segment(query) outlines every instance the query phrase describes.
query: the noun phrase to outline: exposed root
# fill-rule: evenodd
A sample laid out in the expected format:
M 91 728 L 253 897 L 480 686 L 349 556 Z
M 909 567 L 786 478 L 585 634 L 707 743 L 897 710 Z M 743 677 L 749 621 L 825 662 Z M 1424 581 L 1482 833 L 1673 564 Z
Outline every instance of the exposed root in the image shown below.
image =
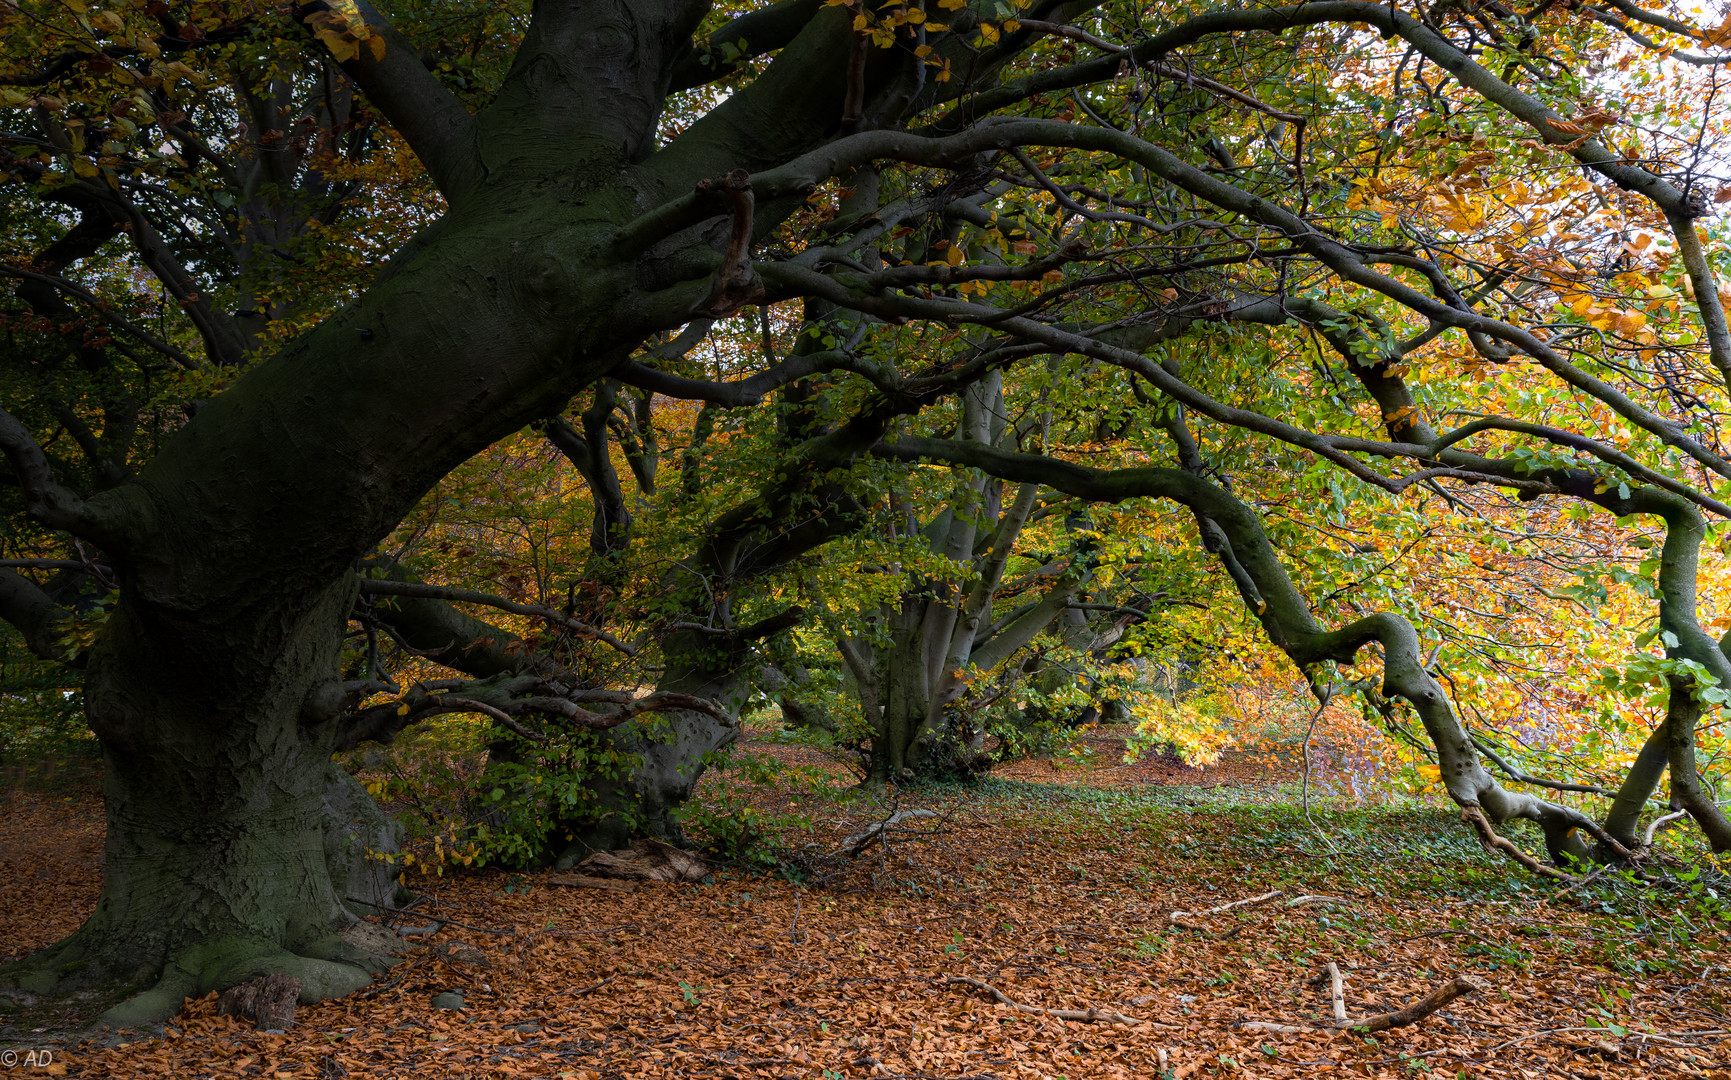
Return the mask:
M 1053 1009 L 1027 1005 L 1016 1002 L 988 983 L 978 979 L 964 976 L 951 976 L 946 984 L 963 984 L 988 993 L 996 1000 L 1020 1012 L 1082 1022 L 1104 1022 L 1128 1025 L 1137 1025 L 1151 1022 L 1135 1018 L 1107 1009 L 1091 1008 L 1084 1010 Z
M 91 1032 L 148 1029 L 166 1022 L 179 1012 L 187 1000 L 269 976 L 285 976 L 299 982 L 299 1000 L 306 1004 L 352 993 L 370 984 L 373 974 L 397 962 L 385 944 L 402 944 L 380 929 L 364 936 L 335 932 L 289 951 L 274 942 L 244 937 L 219 937 L 174 953 L 161 968 L 135 961 L 130 968 L 122 957 L 100 952 L 99 939 L 78 934 L 7 969 L 6 981 L 16 997 L 33 999 L 93 996 L 92 1005 L 108 1007 L 93 1022 Z
M 1462 820 L 1473 827 L 1479 835 L 1482 844 L 1489 850 L 1501 851 L 1532 872 L 1573 885 L 1579 884 L 1581 879 L 1556 868 L 1542 863 L 1513 843 L 1496 832 L 1480 806 L 1468 805 L 1462 808 Z

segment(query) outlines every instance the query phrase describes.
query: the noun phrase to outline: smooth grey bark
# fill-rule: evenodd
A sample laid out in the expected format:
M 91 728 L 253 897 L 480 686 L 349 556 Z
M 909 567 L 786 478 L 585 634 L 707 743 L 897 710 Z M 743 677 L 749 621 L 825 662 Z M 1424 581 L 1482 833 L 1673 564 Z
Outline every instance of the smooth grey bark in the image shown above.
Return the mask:
M 984 731 L 957 724 L 949 712 L 978 673 L 995 671 L 1064 615 L 1087 575 L 1074 565 L 1056 578 L 1036 600 L 996 624 L 992 618 L 1009 562 L 1039 497 L 1039 482 L 1020 484 L 1006 507 L 1000 484 L 984 471 L 958 475 L 947 507 L 922 527 L 909 516 L 905 527 L 972 582 L 963 589 L 948 580 L 912 578 L 898 603 L 884 606 L 877 615 L 875 632 L 844 637 L 837 643 L 871 735 L 868 783 L 896 782 L 952 767 L 971 770 L 982 764 Z M 1001 375 L 993 369 L 970 386 L 962 397 L 962 414 L 956 435 L 971 445 L 993 446 L 1011 433 L 1005 416 Z
M 407 901 L 410 893 L 401 883 L 399 866 L 391 856 L 399 852 L 404 835 L 400 822 L 386 814 L 358 780 L 332 762 L 327 769 L 321 812 L 324 828 L 324 853 L 334 892 L 347 906 L 359 905 L 363 913 L 393 909 Z
M 1604 822 L 1604 830 L 1626 846 L 1633 848 L 1640 843 L 1640 817 L 1665 774 L 1669 761 L 1668 724 L 1661 724 L 1646 740 L 1616 793 Z
M 634 837 L 648 835 L 684 846 L 686 839 L 679 815 L 708 764 L 708 756 L 731 745 L 737 737 L 738 727 L 721 724 L 713 715 L 678 709 L 658 713 L 648 720 L 616 728 L 601 735 L 609 747 L 627 757 L 629 766 L 622 776 L 593 776 L 586 785 L 592 800 L 571 839 L 553 853 L 556 868 L 564 869 L 593 852 L 627 847 Z M 744 657 L 735 645 L 689 631 L 674 635 L 664 643 L 665 672 L 657 682 L 657 691 L 682 693 L 713 700 L 735 716 L 750 688 Z
M 1702 782 L 1695 757 L 1696 726 L 1703 709 L 1692 695 L 1694 680 L 1675 676 L 1667 678 L 1669 693 L 1666 721 L 1662 727 L 1669 771 L 1672 807 L 1688 812 L 1707 837 L 1714 853 L 1731 850 L 1731 820 L 1716 803 L 1713 789 Z

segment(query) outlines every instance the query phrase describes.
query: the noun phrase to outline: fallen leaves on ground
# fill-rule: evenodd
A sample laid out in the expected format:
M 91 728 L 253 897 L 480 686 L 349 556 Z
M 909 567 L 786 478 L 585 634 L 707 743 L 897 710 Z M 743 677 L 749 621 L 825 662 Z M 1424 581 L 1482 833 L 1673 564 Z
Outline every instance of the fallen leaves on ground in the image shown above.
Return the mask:
M 980 793 L 919 803 L 949 814 L 934 830 L 862 857 L 820 888 L 757 873 L 722 871 L 707 884 L 643 883 L 633 894 L 546 886 L 547 874 L 487 872 L 414 882 L 426 897 L 400 920 L 410 928 L 448 919 L 415 955 L 359 995 L 301 1008 L 288 1034 L 265 1034 L 215 1012 L 215 995 L 191 1003 L 169 1030 L 108 1049 L 70 1048 L 57 1062 L 79 1077 L 508 1078 L 611 1080 L 633 1077 L 967 1078 L 1408 1077 L 1730 1077 L 1724 1045 L 1731 994 L 1722 926 L 1684 937 L 1680 926 L 1607 913 L 1582 895 L 1559 896 L 1478 852 L 1448 812 L 1329 812 L 1317 818 L 1334 839 L 1320 837 L 1289 807 L 1232 805 L 1194 787 L 1096 789 L 996 783 Z M 1463 973 L 1489 985 L 1414 1026 L 1370 1035 L 1345 1031 L 1281 1035 L 1234 1031 L 1246 1018 L 1300 1024 L 1330 1017 L 1328 987 L 1313 978 L 1329 960 L 1343 971 L 1349 1016 L 1394 1010 Z M 803 800 L 818 822 L 791 842 L 825 850 L 885 813 L 869 800 L 777 792 L 772 801 Z M 958 979 L 984 981 L 1021 1006 L 1123 1013 L 1135 1023 L 1084 1023 L 1023 1012 Z M 39 907 L 87 908 L 90 895 L 51 875 L 33 886 Z M 9 838 L 24 822 L 44 845 L 75 822 L 26 815 L 5 824 Z M 1211 914 L 1206 909 L 1278 889 L 1283 899 Z M 434 995 L 460 992 L 462 1009 L 433 1009 Z M 33 927 L 29 941 L 45 943 L 63 931 Z M 86 828 L 100 817 L 100 804 L 80 804 Z

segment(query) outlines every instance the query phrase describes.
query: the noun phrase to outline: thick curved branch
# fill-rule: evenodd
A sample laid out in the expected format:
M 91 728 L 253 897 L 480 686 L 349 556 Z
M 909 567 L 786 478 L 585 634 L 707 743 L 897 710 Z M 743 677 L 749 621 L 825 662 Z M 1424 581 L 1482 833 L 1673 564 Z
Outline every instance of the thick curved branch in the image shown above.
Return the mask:
M 360 0 L 358 6 L 371 33 L 383 41 L 383 51 L 376 56 L 368 42 L 362 42 L 357 56 L 340 65 L 402 135 L 447 200 L 455 204 L 477 187 L 484 173 L 476 146 L 476 120 L 422 63 L 413 45 L 370 3 Z M 302 3 L 295 9 L 296 18 L 303 24 L 329 6 L 322 3 Z
M 66 648 L 61 644 L 62 631 L 72 614 L 53 601 L 44 590 L 9 567 L 0 567 L 0 618 L 18 630 L 32 654 L 46 660 L 67 660 Z
M 362 595 L 383 596 L 397 596 L 441 600 L 449 602 L 478 604 L 533 618 L 545 619 L 586 638 L 600 641 L 626 655 L 634 655 L 635 649 L 607 632 L 575 619 L 560 610 L 539 605 L 524 604 L 475 590 L 432 585 L 425 583 L 363 577 L 359 582 Z
M 752 11 L 732 20 L 676 56 L 671 65 L 669 90 L 674 93 L 695 88 L 727 77 L 740 70 L 748 60 L 779 50 L 793 40 L 825 5 L 823 0 L 782 0 L 767 7 Z
M 1179 469 L 1150 467 L 1105 472 L 1037 455 L 1008 452 L 961 440 L 907 439 L 880 446 L 873 452 L 901 460 L 941 460 L 979 468 L 1006 479 L 1041 483 L 1089 501 L 1115 502 L 1138 497 L 1164 498 L 1185 505 L 1196 517 L 1206 546 L 1219 557 L 1268 636 L 1305 673 L 1325 662 L 1350 663 L 1362 647 L 1377 642 L 1384 651 L 1384 692 L 1405 700 L 1415 708 L 1438 754 L 1442 780 L 1450 796 L 1467 811 L 1482 809 L 1489 822 L 1528 817 L 1541 825 L 1553 858 L 1584 854 L 1584 845 L 1573 835 L 1577 828 L 1594 836 L 1622 858 L 1633 858 L 1629 850 L 1575 809 L 1504 789 L 1480 762 L 1473 742 L 1422 658 L 1416 631 L 1406 619 L 1392 612 L 1379 612 L 1332 631 L 1322 628 L 1281 563 L 1255 512 L 1218 485 Z
M 770 393 L 807 376 L 838 370 L 847 370 L 863 376 L 882 389 L 891 390 L 900 389 L 891 380 L 889 374 L 870 362 L 838 350 L 796 354 L 744 379 L 727 382 L 694 379 L 663 371 L 635 361 L 626 362 L 612 372 L 612 377 L 623 383 L 673 398 L 704 401 L 731 408 L 756 406 Z
M 47 456 L 31 434 L 10 412 L 0 408 L 0 447 L 25 498 L 26 511 L 36 520 L 53 528 L 62 529 L 112 551 L 124 550 L 125 509 L 132 493 L 117 489 L 108 493 L 106 498 L 86 499 L 55 481 Z

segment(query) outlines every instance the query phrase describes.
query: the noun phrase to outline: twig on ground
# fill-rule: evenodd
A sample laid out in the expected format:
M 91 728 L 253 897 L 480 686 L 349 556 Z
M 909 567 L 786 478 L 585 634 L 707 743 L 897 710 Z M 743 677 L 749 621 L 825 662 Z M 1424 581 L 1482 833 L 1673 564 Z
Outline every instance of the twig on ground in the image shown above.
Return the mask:
M 1053 1018 L 1086 1022 L 1102 1021 L 1128 1025 L 1135 1025 L 1149 1022 L 1107 1009 L 1091 1008 L 1084 1010 L 1052 1009 L 1021 1004 L 1008 997 L 990 984 L 975 978 L 963 976 L 950 976 L 946 984 L 964 984 L 985 992 L 1001 1003 L 1025 1013 L 1049 1016 Z
M 1596 880 L 1612 869 L 1611 864 L 1605 864 L 1596 869 L 1589 875 L 1563 888 L 1548 898 L 1546 903 L 1554 903 L 1569 893 Z
M 1397 943 L 1402 943 L 1422 938 L 1452 936 L 1466 936 L 1490 945 L 1498 944 L 1491 939 L 1475 932 L 1462 929 L 1437 929 L 1399 937 L 1392 940 Z
M 444 916 L 427 913 L 425 917 L 433 921 L 429 926 L 415 927 L 393 928 L 393 932 L 401 936 L 429 936 L 438 932 L 446 925 L 452 925 L 479 932 L 504 935 L 513 933 L 513 929 L 500 929 L 465 923 Z M 344 898 L 348 901 L 362 904 L 381 910 L 387 917 L 402 910 L 386 908 L 375 903 L 351 896 Z
M 1506 1041 L 1485 1051 L 1487 1055 L 1524 1041 L 1558 1034 L 1587 1032 L 1610 1036 L 1615 1034 L 1604 1027 L 1590 1026 L 1572 1026 L 1531 1032 Z M 1645 1032 L 1632 1031 L 1621 1037 L 1625 1040 L 1655 1041 L 1688 1047 L 1694 1044 L 1679 1041 L 1676 1036 L 1703 1037 L 1713 1037 L 1731 1034 L 1726 1031 L 1678 1032 L 1668 1036 Z
M 1184 921 L 1189 918 L 1213 915 L 1237 908 L 1252 906 L 1268 902 L 1284 895 L 1283 890 L 1276 889 L 1267 893 L 1193 912 L 1179 910 L 1171 913 L 1168 918 L 1171 924 L 1198 932 L 1207 933 L 1206 928 Z
M 1457 998 L 1484 990 L 1487 984 L 1473 976 L 1462 975 L 1401 1009 L 1354 1020 L 1339 1018 L 1328 1022 L 1300 1025 L 1292 1025 L 1258 1021 L 1242 1021 L 1234 1025 L 1235 1029 L 1285 1034 L 1296 1034 L 1322 1030 L 1347 1030 L 1373 1032 L 1406 1026 L 1423 1019 Z
M 610 976 L 595 984 L 575 990 L 561 992 L 553 996 L 582 997 L 597 990 L 614 981 L 617 976 Z
M 419 952 L 411 958 L 393 967 L 393 977 L 386 981 L 372 985 L 358 995 L 363 999 L 377 997 L 401 985 L 408 976 L 412 972 L 424 961 L 437 954 L 431 948 Z

